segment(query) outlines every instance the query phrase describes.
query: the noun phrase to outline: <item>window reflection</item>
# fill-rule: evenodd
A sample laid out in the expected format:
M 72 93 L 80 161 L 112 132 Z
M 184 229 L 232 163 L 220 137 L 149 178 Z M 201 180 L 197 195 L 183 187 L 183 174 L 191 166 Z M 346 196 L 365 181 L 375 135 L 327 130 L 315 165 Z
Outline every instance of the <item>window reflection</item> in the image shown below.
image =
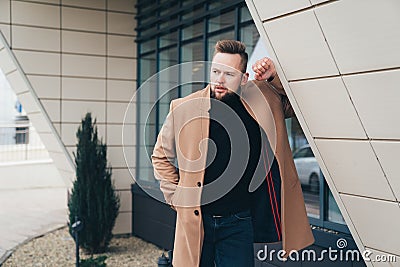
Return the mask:
M 289 138 L 292 148 L 294 161 L 295 165 L 303 191 L 307 212 L 310 217 L 320 218 L 320 169 L 316 159 L 306 139 L 296 118 L 287 119 Z
M 332 222 L 343 224 L 345 224 L 344 218 L 343 217 L 336 202 L 333 197 L 332 193 L 329 189 L 328 198 L 328 220 Z
M 217 30 L 231 26 L 233 26 L 235 22 L 235 16 L 234 11 L 232 11 L 227 13 L 219 15 L 213 18 L 209 19 L 209 25 L 208 23 L 209 28 L 209 32 L 217 31 Z

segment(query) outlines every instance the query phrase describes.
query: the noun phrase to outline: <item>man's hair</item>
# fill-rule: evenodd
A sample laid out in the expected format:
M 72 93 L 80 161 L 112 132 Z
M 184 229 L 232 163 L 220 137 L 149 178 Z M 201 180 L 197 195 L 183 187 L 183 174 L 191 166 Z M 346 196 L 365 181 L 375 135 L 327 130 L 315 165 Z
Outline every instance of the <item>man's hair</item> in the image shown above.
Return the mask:
M 233 40 L 221 40 L 216 43 L 213 57 L 214 56 L 218 53 L 220 53 L 239 54 L 241 58 L 240 67 L 240 71 L 244 73 L 246 72 L 247 65 L 248 59 L 248 55 L 246 51 L 245 52 L 246 48 L 245 44 L 239 41 Z

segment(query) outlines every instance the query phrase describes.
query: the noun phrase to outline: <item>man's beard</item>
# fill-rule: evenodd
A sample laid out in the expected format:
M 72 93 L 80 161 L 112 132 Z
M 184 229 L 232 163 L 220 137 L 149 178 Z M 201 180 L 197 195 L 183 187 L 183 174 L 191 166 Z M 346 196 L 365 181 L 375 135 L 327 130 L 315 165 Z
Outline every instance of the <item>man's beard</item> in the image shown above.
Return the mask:
M 229 90 L 222 96 L 221 97 L 217 97 L 214 90 L 211 90 L 211 98 L 213 98 L 222 101 L 228 101 L 240 95 L 241 90 L 240 86 L 236 92 Z

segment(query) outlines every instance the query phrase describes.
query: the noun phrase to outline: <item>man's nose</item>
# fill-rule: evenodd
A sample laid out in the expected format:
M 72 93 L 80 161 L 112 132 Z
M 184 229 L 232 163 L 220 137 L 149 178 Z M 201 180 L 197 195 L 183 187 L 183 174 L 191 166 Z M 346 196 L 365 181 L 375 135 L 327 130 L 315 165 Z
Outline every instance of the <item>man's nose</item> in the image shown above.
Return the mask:
M 223 84 L 225 81 L 225 77 L 224 73 L 220 73 L 217 78 L 217 82 Z

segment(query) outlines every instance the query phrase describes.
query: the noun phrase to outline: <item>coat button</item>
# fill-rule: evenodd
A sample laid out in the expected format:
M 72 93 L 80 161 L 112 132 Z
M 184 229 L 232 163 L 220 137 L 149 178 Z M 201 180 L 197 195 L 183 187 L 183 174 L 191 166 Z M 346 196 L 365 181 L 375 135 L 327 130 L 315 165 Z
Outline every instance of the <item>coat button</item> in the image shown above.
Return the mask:
M 199 215 L 199 211 L 197 210 L 195 210 L 194 213 L 197 217 Z
M 200 187 L 201 187 L 201 182 L 197 182 L 197 186 Z

